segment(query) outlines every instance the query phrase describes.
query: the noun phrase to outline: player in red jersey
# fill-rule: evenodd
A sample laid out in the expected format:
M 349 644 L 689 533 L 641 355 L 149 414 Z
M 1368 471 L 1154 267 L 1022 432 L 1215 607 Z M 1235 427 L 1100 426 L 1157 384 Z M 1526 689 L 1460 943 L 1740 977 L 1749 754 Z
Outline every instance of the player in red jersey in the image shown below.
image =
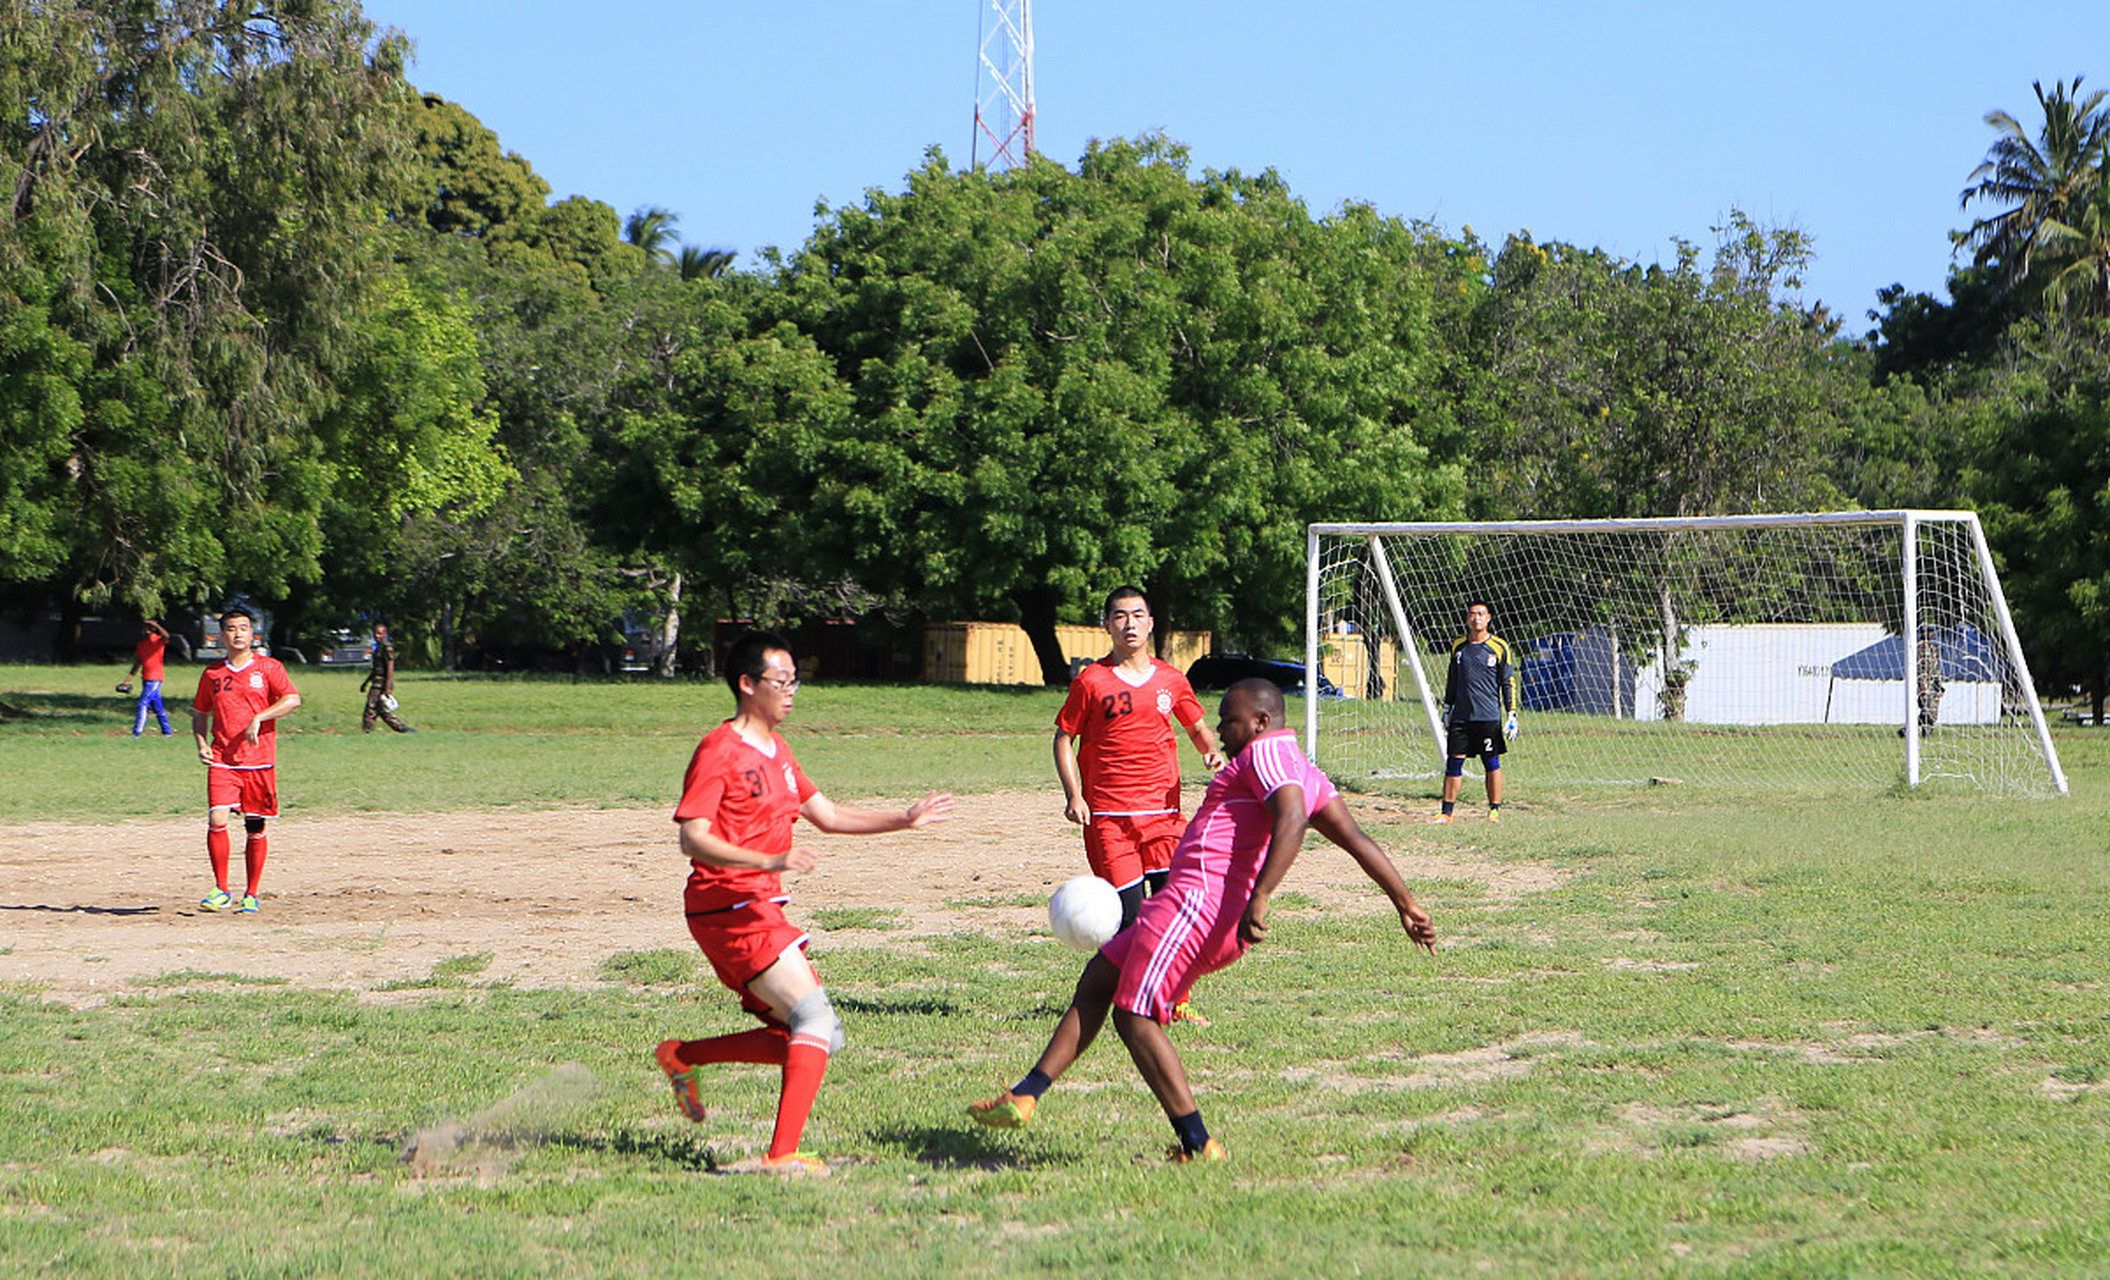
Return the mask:
M 173 728 L 163 702 L 164 660 L 168 632 L 157 620 L 148 619 L 143 622 L 142 636 L 135 646 L 135 661 L 127 673 L 127 678 L 116 686 L 118 693 L 128 693 L 130 689 L 130 675 L 135 671 L 141 676 L 142 688 L 135 709 L 135 721 L 131 736 L 142 736 L 150 711 L 155 716 L 163 736 L 173 736 Z
M 932 792 L 900 812 L 873 812 L 834 804 L 806 778 L 777 729 L 788 716 L 800 682 L 786 644 L 768 633 L 752 633 L 736 641 L 727 656 L 726 678 L 736 697 L 736 715 L 703 738 L 690 763 L 674 818 L 680 825 L 680 849 L 692 864 L 683 902 L 690 930 L 718 977 L 765 1026 L 749 1031 L 696 1040 L 667 1040 L 656 1046 L 655 1060 L 668 1077 L 683 1115 L 700 1122 L 707 1115 L 700 1097 L 700 1068 L 711 1063 L 744 1062 L 780 1065 L 782 1081 L 774 1132 L 763 1166 L 773 1170 L 826 1172 L 826 1164 L 796 1150 L 831 1054 L 843 1046 L 842 1025 L 804 952 L 809 937 L 784 919 L 782 873 L 813 871 L 817 858 L 793 844 L 793 826 L 801 815 L 824 833 L 870 834 L 920 828 L 951 816 L 953 796 Z
M 205 668 L 192 704 L 192 725 L 201 760 L 208 768 L 208 853 L 217 888 L 199 903 L 208 912 L 234 908 L 245 915 L 257 913 L 261 876 L 267 853 L 266 820 L 279 812 L 275 767 L 275 729 L 277 719 L 301 705 L 302 699 L 279 661 L 254 652 L 254 615 L 236 605 L 220 615 L 226 658 Z M 248 838 L 245 846 L 246 890 L 238 901 L 228 891 L 229 814 L 242 813 Z
M 1144 593 L 1132 586 L 1121 586 L 1108 595 L 1102 619 L 1111 642 L 1110 654 L 1080 671 L 1056 720 L 1054 754 L 1057 774 L 1065 792 L 1065 817 L 1083 828 L 1087 861 L 1093 871 L 1121 893 L 1123 929 L 1134 922 L 1144 896 L 1162 887 L 1182 829 L 1178 750 L 1171 726 L 1177 720 L 1213 773 L 1226 763 L 1185 675 L 1148 652 L 1154 622 Z M 1177 1019 L 1208 1025 L 1182 996 Z

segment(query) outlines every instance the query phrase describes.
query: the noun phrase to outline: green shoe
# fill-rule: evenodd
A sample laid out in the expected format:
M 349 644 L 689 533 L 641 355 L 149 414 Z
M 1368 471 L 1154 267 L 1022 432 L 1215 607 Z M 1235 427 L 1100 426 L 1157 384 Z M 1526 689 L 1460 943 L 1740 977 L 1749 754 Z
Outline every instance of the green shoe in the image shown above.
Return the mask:
M 240 914 L 256 914 L 259 910 L 259 903 L 256 896 L 244 894 L 236 911 Z
M 206 911 L 217 912 L 228 910 L 235 905 L 235 899 L 225 889 L 216 889 L 200 901 L 199 906 Z

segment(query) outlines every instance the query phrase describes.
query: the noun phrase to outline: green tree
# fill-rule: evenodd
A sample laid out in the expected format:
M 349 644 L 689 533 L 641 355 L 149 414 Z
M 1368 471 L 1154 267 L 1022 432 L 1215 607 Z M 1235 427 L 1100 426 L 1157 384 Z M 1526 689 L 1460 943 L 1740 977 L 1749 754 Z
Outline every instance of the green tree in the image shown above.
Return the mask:
M 329 464 L 312 426 L 330 402 L 332 382 L 359 351 L 361 302 L 386 265 L 376 210 L 399 206 L 409 172 L 401 39 L 376 35 L 352 4 L 331 0 L 281 0 L 231 8 L 209 0 L 138 0 L 130 4 L 46 3 L 10 6 L 0 18 L 0 100 L 25 105 L 0 124 L 0 297 L 10 312 L 4 331 L 26 358 L 23 375 L 6 380 L 0 420 L 35 425 L 0 446 L 16 497 L 31 505 L 8 516 L 5 576 L 38 578 L 67 609 L 119 603 L 148 611 L 237 582 L 268 599 L 317 574 Z
M 640 250 L 652 265 L 673 266 L 677 260 L 673 247 L 679 216 L 662 207 L 652 206 L 638 208 L 623 222 L 622 237 L 624 241 Z
M 827 356 L 851 400 L 848 413 L 792 439 L 799 503 L 785 547 L 813 565 L 944 615 L 1016 619 L 1026 626 L 1049 680 L 1067 678 L 1053 628 L 1063 618 L 1087 616 L 1110 581 L 1148 584 L 1169 624 L 1213 627 L 1226 641 L 1274 644 L 1292 634 L 1301 587 L 1302 527 L 1308 520 L 1455 511 L 1463 489 L 1457 470 L 1434 464 L 1415 432 L 1442 412 L 1432 386 L 1423 234 L 1360 206 L 1314 220 L 1273 173 L 1188 175 L 1186 152 L 1158 137 L 1093 146 L 1074 173 L 1044 159 L 1000 175 L 953 172 L 935 151 L 899 194 L 871 192 L 862 206 L 834 210 L 797 255 L 779 264 L 771 304 Z
M 2006 207 L 1973 222 L 1962 242 L 1974 250 L 1974 265 L 1994 268 L 2002 293 L 2022 288 L 2041 293 L 2046 283 L 2036 272 L 2038 255 L 2049 247 L 2055 259 L 2067 261 L 2075 255 L 2072 242 L 2090 207 L 2103 200 L 2105 150 L 2110 144 L 2110 114 L 2103 89 L 2082 95 L 2083 76 L 2069 84 L 2058 80 L 2048 93 L 2039 81 L 2032 84 L 2043 123 L 2034 137 L 2011 113 L 1996 109 L 1984 118 L 1997 136 L 1960 197 L 1964 209 L 1975 203 Z

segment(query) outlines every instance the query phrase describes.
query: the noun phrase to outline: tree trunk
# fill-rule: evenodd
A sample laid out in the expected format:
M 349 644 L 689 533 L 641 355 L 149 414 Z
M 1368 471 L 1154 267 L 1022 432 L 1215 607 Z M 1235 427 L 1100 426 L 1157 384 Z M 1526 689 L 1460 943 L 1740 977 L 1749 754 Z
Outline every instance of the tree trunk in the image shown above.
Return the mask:
M 669 679 L 675 674 L 677 645 L 680 631 L 680 608 L 683 584 L 683 575 L 677 572 L 672 575 L 667 591 L 667 605 L 653 662 L 654 675 Z
M 1044 684 L 1066 688 L 1070 679 L 1069 665 L 1056 636 L 1057 614 L 1059 595 L 1055 588 L 1039 587 L 1016 593 L 1013 598 L 1020 611 L 1021 622 L 1041 667 Z
M 1678 636 L 1678 617 L 1667 580 L 1659 584 L 1659 604 L 1662 642 L 1662 666 L 1664 687 L 1659 699 L 1664 721 L 1674 722 L 1683 720 L 1685 704 L 1685 686 L 1688 673 L 1682 662 Z
M 449 672 L 459 671 L 459 654 L 455 623 L 455 606 L 451 598 L 442 600 L 440 622 L 441 658 L 442 669 Z
M 68 592 L 61 603 L 59 623 L 54 639 L 54 656 L 58 662 L 71 664 L 80 660 L 83 611 L 81 603 L 73 593 Z

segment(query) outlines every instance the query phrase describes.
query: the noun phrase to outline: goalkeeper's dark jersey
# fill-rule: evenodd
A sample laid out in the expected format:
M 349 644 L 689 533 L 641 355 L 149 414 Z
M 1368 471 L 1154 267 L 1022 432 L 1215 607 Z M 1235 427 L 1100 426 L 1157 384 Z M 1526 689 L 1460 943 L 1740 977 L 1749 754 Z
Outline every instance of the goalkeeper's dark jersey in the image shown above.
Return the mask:
M 1512 662 L 1510 646 L 1500 637 L 1491 634 L 1482 643 L 1463 636 L 1453 644 L 1444 698 L 1453 721 L 1500 722 L 1518 703 L 1518 677 Z

